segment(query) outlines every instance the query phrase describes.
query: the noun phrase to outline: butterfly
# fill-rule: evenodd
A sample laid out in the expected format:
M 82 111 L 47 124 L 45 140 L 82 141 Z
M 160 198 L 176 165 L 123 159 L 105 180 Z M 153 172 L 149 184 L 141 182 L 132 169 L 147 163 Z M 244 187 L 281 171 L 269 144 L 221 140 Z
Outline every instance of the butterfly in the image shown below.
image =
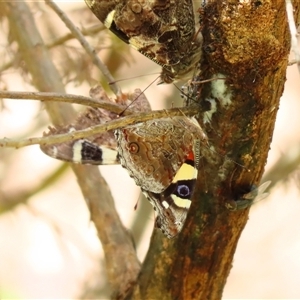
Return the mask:
M 182 115 L 151 120 L 116 129 L 113 133 L 109 132 L 104 134 L 62 143 L 49 145 L 41 145 L 41 151 L 54 158 L 75 163 L 99 165 L 120 163 L 128 172 L 153 206 L 157 214 L 155 224 L 169 239 L 175 236 L 182 230 L 190 205 L 197 177 L 199 165 L 201 144 L 207 144 L 207 138 L 196 119 Z M 108 115 L 102 109 L 90 108 L 72 124 L 58 128 L 52 128 L 44 135 L 50 135 L 70 132 L 106 122 L 106 120 L 116 116 Z
M 161 79 L 161 83 L 171 83 L 178 80 L 187 80 L 191 78 L 196 65 L 199 61 L 201 57 L 202 34 L 196 32 L 196 27 L 192 0 L 130 0 L 126 1 L 108 0 L 85 0 L 87 5 L 99 20 L 119 38 L 162 67 Z

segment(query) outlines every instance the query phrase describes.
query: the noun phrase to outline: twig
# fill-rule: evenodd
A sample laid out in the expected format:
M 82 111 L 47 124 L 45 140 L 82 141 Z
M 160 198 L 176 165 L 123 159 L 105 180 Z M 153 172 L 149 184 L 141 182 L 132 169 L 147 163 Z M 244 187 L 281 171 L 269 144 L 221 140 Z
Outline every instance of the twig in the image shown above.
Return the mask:
M 54 47 L 59 46 L 70 40 L 74 39 L 75 38 L 73 34 L 72 33 L 68 33 L 68 34 L 56 39 L 50 43 L 45 46 L 50 49 Z M 105 27 L 102 25 L 95 25 L 88 28 L 83 28 L 80 32 L 85 36 L 89 36 L 89 35 L 97 33 L 103 30 L 104 30 Z
M 69 33 L 55 40 L 48 44 L 46 44 L 46 47 L 49 49 L 59 46 L 68 41 L 72 39 L 74 39 L 74 37 L 72 33 Z M 103 30 L 104 27 L 101 25 L 95 25 L 88 28 L 84 28 L 81 30 L 82 34 L 86 36 L 87 35 L 94 34 L 102 30 Z M 16 64 L 15 57 L 14 60 L 8 62 L 1 66 L 0 67 L 0 73 L 1 73 L 10 68 Z
M 113 83 L 109 85 L 111 89 L 117 96 L 121 94 L 121 89 L 116 85 L 115 80 L 110 73 L 106 66 L 102 62 L 98 56 L 96 55 L 95 50 L 87 41 L 83 35 L 80 31 L 71 21 L 63 11 L 51 0 L 45 0 L 45 3 L 49 5 L 57 14 L 65 24 L 80 43 L 92 59 L 94 63 L 100 70 L 108 82 L 109 83 Z
M 0 91 L 0 98 L 6 98 L 14 100 L 15 99 L 22 100 L 33 100 L 59 102 L 74 103 L 88 106 L 92 107 L 105 109 L 112 112 L 117 114 L 124 112 L 125 115 L 133 114 L 132 110 L 128 110 L 124 111 L 124 106 L 123 108 L 118 105 L 111 102 L 96 100 L 92 98 L 78 95 L 69 94 L 55 93 L 33 92 L 24 92 L 4 91 Z
M 65 142 L 82 138 L 106 132 L 107 131 L 112 130 L 134 124 L 160 118 L 184 115 L 194 115 L 198 113 L 197 108 L 192 108 L 188 107 L 186 108 L 165 110 L 155 111 L 144 113 L 133 114 L 119 119 L 113 120 L 104 124 L 93 126 L 86 129 L 80 130 L 65 134 L 60 134 L 51 136 L 34 138 L 22 139 L 9 139 L 5 138 L 0 140 L 0 147 L 11 147 L 18 148 L 30 145 L 39 144 L 52 144 Z

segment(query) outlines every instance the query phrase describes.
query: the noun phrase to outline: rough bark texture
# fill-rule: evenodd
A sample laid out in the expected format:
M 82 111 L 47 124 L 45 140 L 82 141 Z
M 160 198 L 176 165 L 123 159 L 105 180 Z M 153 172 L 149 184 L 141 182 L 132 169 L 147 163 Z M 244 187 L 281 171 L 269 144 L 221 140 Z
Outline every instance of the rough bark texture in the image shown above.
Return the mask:
M 248 210 L 230 212 L 225 205 L 230 203 L 259 183 L 263 173 L 270 145 L 280 98 L 283 91 L 289 51 L 289 38 L 284 1 L 274 1 L 212 1 L 201 11 L 202 29 L 204 40 L 204 56 L 201 68 L 202 72 L 199 81 L 216 75 L 227 79 L 212 82 L 202 85 L 194 84 L 194 91 L 200 111 L 200 124 L 204 119 L 207 111 L 212 110 L 213 98 L 216 103 L 216 111 L 211 117 L 211 122 L 203 125 L 210 143 L 216 152 L 203 149 L 202 169 L 193 201 L 184 230 L 176 239 L 168 240 L 158 232 L 153 235 L 149 252 L 144 263 L 137 285 L 134 288 L 130 299 L 221 299 L 224 286 L 232 265 L 233 257 L 239 238 L 248 218 Z M 220 155 L 230 157 L 231 161 Z M 238 166 L 236 162 L 246 167 Z

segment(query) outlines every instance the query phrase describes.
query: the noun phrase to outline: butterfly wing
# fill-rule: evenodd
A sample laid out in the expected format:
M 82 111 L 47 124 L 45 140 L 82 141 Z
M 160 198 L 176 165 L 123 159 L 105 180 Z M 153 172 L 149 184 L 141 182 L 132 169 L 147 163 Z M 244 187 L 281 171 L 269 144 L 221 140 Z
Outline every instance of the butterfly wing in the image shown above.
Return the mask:
M 118 164 L 120 163 L 117 150 L 113 149 L 93 143 L 88 140 L 84 139 L 80 139 L 74 141 L 56 144 L 48 145 L 41 145 L 41 149 L 44 153 L 53 158 L 69 162 L 76 163 L 96 165 L 105 165 Z
M 156 63 L 163 67 L 162 75 L 161 77 L 163 82 L 170 83 L 176 80 L 190 78 L 196 64 L 200 59 L 201 53 L 201 46 L 202 38 L 195 39 L 196 28 L 192 0 L 168 1 L 170 0 L 150 1 L 136 1 L 138 0 L 123 1 L 85 0 L 86 4 L 103 24 L 122 40 Z
M 163 192 L 158 194 L 147 191 L 144 191 L 145 195 L 153 206 L 157 214 L 155 225 L 158 228 L 169 238 L 173 238 L 181 231 L 184 224 L 191 204 L 191 200 L 196 182 L 198 171 L 193 160 L 187 160 L 182 165 L 177 172 L 171 184 Z
M 85 164 L 99 165 L 106 164 L 118 164 L 119 162 L 117 148 L 117 144 L 113 132 L 106 132 L 103 134 L 98 134 L 82 139 L 53 144 L 46 144 L 39 146 L 44 153 L 53 158 L 69 162 Z M 95 125 L 102 124 L 110 120 L 117 115 L 110 113 L 105 113 L 102 109 L 89 108 L 80 115 L 74 123 L 66 126 L 50 127 L 48 133 L 44 133 L 44 136 L 52 136 L 52 135 L 72 133 L 72 132 L 90 127 Z

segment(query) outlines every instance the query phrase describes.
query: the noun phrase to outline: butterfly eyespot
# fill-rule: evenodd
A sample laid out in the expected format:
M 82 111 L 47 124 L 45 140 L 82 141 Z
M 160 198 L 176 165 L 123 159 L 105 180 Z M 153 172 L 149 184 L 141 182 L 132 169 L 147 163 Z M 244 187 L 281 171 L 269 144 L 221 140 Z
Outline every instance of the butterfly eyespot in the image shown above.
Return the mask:
M 149 165 L 145 168 L 145 171 L 148 176 L 149 175 L 153 173 L 154 171 L 154 167 Z
M 142 6 L 138 3 L 133 4 L 131 5 L 131 9 L 133 12 L 139 14 L 137 13 L 141 13 L 142 9 Z
M 185 197 L 189 195 L 190 193 L 190 188 L 186 185 L 180 185 L 179 187 L 178 185 L 177 191 L 179 195 Z
M 128 149 L 130 153 L 135 154 L 139 152 L 139 145 L 137 143 L 133 142 L 132 142 L 128 145 Z

